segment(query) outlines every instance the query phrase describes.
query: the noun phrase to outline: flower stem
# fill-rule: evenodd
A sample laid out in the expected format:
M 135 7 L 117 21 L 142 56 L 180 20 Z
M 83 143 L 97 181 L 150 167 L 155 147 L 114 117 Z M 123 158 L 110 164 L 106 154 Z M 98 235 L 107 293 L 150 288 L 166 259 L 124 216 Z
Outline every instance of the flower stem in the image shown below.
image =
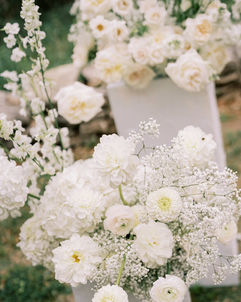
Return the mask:
M 124 199 L 121 186 L 120 184 L 118 188 L 119 188 L 119 191 L 120 197 L 124 205 L 128 205 L 127 201 Z
M 170 272 L 170 266 L 168 261 L 167 263 L 167 273 L 169 276 Z
M 34 195 L 29 193 L 28 196 L 34 198 L 38 200 L 40 200 L 40 197 Z
M 125 263 L 126 259 L 126 255 L 124 254 L 120 269 L 116 283 L 116 285 L 120 285 L 119 284 L 123 270 Z

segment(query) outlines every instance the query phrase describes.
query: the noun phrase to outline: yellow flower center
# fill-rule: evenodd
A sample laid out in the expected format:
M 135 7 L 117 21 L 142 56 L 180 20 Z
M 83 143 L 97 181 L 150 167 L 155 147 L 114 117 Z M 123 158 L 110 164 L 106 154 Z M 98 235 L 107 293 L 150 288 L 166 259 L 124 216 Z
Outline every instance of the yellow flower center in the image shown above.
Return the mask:
M 98 30 L 101 31 L 104 29 L 103 25 L 101 24 L 100 23 L 97 27 Z
M 75 251 L 72 256 L 72 258 L 75 260 L 73 261 L 79 263 L 81 259 L 83 262 L 83 257 L 79 252 Z
M 196 26 L 198 27 L 197 28 L 201 34 L 209 34 L 211 30 L 211 26 L 209 22 L 207 21 L 209 20 L 203 20 L 201 24 Z
M 163 211 L 167 211 L 170 207 L 171 206 L 171 202 L 170 198 L 163 196 L 165 197 L 163 197 L 158 200 L 158 204 L 159 208 Z

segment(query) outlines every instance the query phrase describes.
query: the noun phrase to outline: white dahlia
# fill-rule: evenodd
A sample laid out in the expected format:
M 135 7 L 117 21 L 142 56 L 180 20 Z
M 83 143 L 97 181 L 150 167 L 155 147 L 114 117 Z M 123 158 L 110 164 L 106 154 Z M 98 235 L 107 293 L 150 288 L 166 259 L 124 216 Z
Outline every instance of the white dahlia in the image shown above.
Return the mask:
M 148 268 L 154 268 L 158 265 L 163 265 L 168 261 L 166 260 L 172 256 L 172 249 L 174 245 L 172 233 L 164 223 L 158 222 L 154 222 L 153 220 L 146 224 L 140 224 L 136 227 L 135 227 L 134 231 L 137 237 L 134 242 L 133 247 L 135 248 L 138 255 Z
M 116 285 L 112 285 L 112 286 L 108 284 L 107 286 L 104 286 L 97 291 L 92 300 L 92 302 L 126 302 L 130 301 L 128 299 L 127 293 L 120 287 Z
M 74 287 L 81 283 L 86 284 L 88 279 L 96 269 L 96 267 L 101 261 L 100 253 L 98 244 L 94 240 L 88 236 L 84 236 L 80 237 L 77 233 L 71 236 L 70 240 L 68 240 L 61 242 L 61 246 L 53 250 L 54 256 L 52 260 L 55 265 L 55 277 L 59 282 L 64 283 L 70 283 Z
M 187 288 L 183 280 L 178 277 L 169 275 L 166 275 L 166 279 L 161 277 L 156 281 L 155 281 L 152 288 L 150 292 L 151 298 L 152 298 L 154 302 L 182 302 L 187 291 Z
M 93 157 L 96 163 L 97 172 L 103 179 L 106 183 L 110 184 L 111 187 L 115 188 L 122 184 L 126 185 L 127 184 L 132 182 L 135 175 L 137 171 L 137 168 L 140 162 L 137 156 L 134 155 L 135 147 L 134 143 L 130 141 L 124 139 L 124 137 L 114 134 L 110 135 L 103 135 L 101 139 L 99 144 L 95 147 Z
M 162 188 L 158 190 L 150 193 L 147 198 L 146 207 L 149 214 L 151 218 L 155 220 L 155 219 L 159 220 L 163 222 L 169 222 L 175 220 L 179 214 L 182 208 L 182 202 L 179 194 L 176 190 L 169 188 Z

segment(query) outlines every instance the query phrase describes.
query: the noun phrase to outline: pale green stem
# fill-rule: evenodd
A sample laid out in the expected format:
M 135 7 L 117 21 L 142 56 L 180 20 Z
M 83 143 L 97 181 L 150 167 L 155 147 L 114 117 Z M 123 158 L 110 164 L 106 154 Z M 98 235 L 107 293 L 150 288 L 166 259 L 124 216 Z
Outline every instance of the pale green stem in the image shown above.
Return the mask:
M 40 200 L 40 197 L 34 195 L 29 193 L 28 196 L 34 198 L 38 200 Z
M 116 283 L 116 285 L 120 285 L 119 284 L 121 277 L 124 267 L 126 259 L 126 255 L 124 254 L 120 269 Z
M 118 188 L 119 188 L 119 191 L 120 197 L 124 205 L 128 205 L 127 201 L 124 199 L 121 186 L 120 184 Z

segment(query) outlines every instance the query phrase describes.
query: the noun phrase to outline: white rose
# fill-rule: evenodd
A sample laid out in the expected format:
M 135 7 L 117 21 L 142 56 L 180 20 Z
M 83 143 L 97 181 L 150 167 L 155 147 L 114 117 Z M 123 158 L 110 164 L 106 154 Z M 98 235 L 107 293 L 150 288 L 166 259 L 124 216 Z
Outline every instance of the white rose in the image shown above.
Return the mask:
M 202 169 L 208 161 L 209 162 L 214 157 L 214 153 L 216 149 L 217 145 L 212 138 L 212 134 L 206 134 L 198 127 L 191 126 L 187 126 L 182 130 L 179 131 L 178 135 L 181 139 L 181 145 L 183 149 L 183 156 L 187 161 L 189 165 L 194 165 Z
M 170 275 L 166 275 L 166 278 L 164 278 L 160 277 L 158 280 L 153 283 L 153 286 L 150 292 L 151 298 L 152 298 L 154 302 L 182 302 L 187 291 L 187 288 L 183 280 L 178 277 Z
M 130 64 L 125 72 L 123 78 L 127 85 L 137 89 L 143 89 L 148 86 L 148 85 L 153 78 L 155 77 L 155 73 L 152 70 L 152 69 L 147 66 L 138 64 Z
M 200 54 L 203 58 L 204 60 L 209 61 L 212 66 L 219 75 L 230 60 L 226 49 L 222 44 L 217 42 L 213 42 L 206 45 L 202 48 Z
M 102 16 L 103 15 L 99 15 L 91 20 L 90 19 L 89 25 L 90 29 L 91 29 L 94 36 L 94 37 L 98 39 L 99 38 L 104 37 L 102 36 L 106 35 L 108 27 L 110 24 L 111 23 Z
M 108 184 L 112 187 L 115 188 L 122 184 L 126 185 L 127 184 L 132 182 L 135 175 L 137 171 L 137 168 L 140 163 L 138 156 L 134 155 L 135 149 L 135 145 L 130 141 L 124 139 L 124 137 L 113 134 L 111 135 L 103 135 L 100 140 L 100 143 L 94 148 L 94 152 L 93 157 L 96 164 L 97 174 L 102 177 L 103 181 Z
M 191 49 L 179 57 L 175 63 L 169 63 L 165 69 L 167 74 L 179 87 L 191 92 L 198 92 L 205 87 L 206 84 L 210 83 L 213 78 L 215 74 L 209 62 L 204 61 L 200 55 L 199 55 L 195 49 Z
M 145 13 L 144 18 L 145 16 L 145 21 L 144 23 L 150 26 L 161 25 L 163 25 L 165 21 L 165 16 L 166 18 L 167 13 L 164 7 L 160 7 L 156 6 L 148 9 Z
M 128 37 L 129 33 L 129 31 L 126 25 L 126 22 L 124 21 L 120 21 L 114 20 L 109 23 L 109 25 L 108 36 L 112 42 L 122 42 Z
M 168 258 L 172 257 L 172 250 L 174 246 L 173 238 L 172 233 L 168 228 L 166 224 L 159 222 L 155 222 L 152 220 L 147 224 L 140 224 L 134 228 L 134 232 L 137 236 L 133 244 L 134 249 L 135 248 L 138 255 L 148 268 L 155 268 L 159 265 L 163 265 L 166 264 Z
M 183 12 L 187 11 L 192 5 L 192 4 L 191 0 L 182 0 L 181 3 L 180 7 Z
M 96 57 L 95 60 L 95 66 L 99 78 L 107 83 L 116 82 L 120 80 L 121 80 L 124 71 L 126 67 L 126 59 L 118 52 L 117 52 L 115 47 L 111 46 L 98 52 Z
M 139 9 L 141 13 L 145 13 L 149 8 L 154 7 L 157 5 L 157 0 L 142 0 L 138 1 L 138 3 Z
M 211 20 L 209 16 L 204 14 L 198 14 L 195 19 L 189 18 L 186 21 L 186 28 L 184 32 L 183 33 L 184 38 L 190 42 L 194 48 L 201 46 L 208 42 L 210 40 L 212 31 L 213 29 L 211 24 Z
M 135 217 L 133 212 L 129 206 L 126 206 L 117 204 L 112 206 L 106 211 L 106 218 L 104 221 L 104 227 L 106 230 L 110 230 L 111 232 L 120 236 L 126 236 L 132 229 L 134 225 L 135 221 Z
M 176 190 L 169 188 L 162 188 L 158 190 L 150 193 L 147 198 L 146 207 L 149 214 L 151 218 L 156 220 L 156 219 L 163 222 L 169 222 L 175 220 L 180 213 L 180 212 L 182 208 L 182 202 L 179 194 Z
M 104 0 L 100 1 L 96 0 L 81 0 L 79 5 L 80 5 L 79 7 L 82 12 L 82 19 L 87 20 L 89 20 L 94 17 L 98 15 L 107 13 L 111 8 L 111 0 Z
M 71 57 L 73 60 L 73 62 L 76 67 L 81 69 L 87 64 L 88 60 L 88 47 L 87 49 L 84 45 L 80 45 L 78 44 L 74 47 L 73 51 L 73 55 Z
M 229 222 L 231 223 L 226 224 L 225 223 L 221 229 L 216 229 L 216 231 L 215 231 L 218 241 L 226 245 L 227 244 L 233 240 L 235 237 L 236 239 L 237 231 L 238 231 L 237 224 L 233 221 Z
M 149 50 L 149 62 L 151 66 L 159 64 L 164 62 L 165 59 L 162 45 L 155 43 L 154 43 L 150 45 Z
M 126 292 L 120 287 L 116 285 L 109 285 L 109 284 L 106 286 L 104 286 L 97 291 L 94 296 L 92 300 L 92 302 L 128 302 L 128 296 Z
M 73 124 L 77 124 L 83 121 L 86 122 L 93 118 L 97 113 L 101 111 L 101 106 L 105 103 L 104 98 L 102 94 L 97 92 L 92 88 L 78 82 L 75 82 L 73 85 L 62 88 L 59 91 L 56 95 L 54 99 L 58 102 L 58 110 L 59 114 L 63 116 L 69 123 Z
M 115 13 L 121 16 L 125 16 L 130 14 L 130 13 L 133 9 L 133 0 L 112 0 L 111 5 L 112 3 L 112 8 Z
M 184 52 L 185 44 L 184 40 L 182 36 L 178 34 L 174 34 L 165 38 L 162 43 L 162 54 L 169 59 L 173 59 L 177 58 Z
M 151 43 L 155 43 L 161 45 L 162 45 L 163 40 L 171 35 L 175 34 L 174 29 L 174 27 L 168 26 L 163 26 L 163 27 L 156 29 L 158 28 L 151 28 L 149 32 L 149 36 L 150 42 L 149 41 L 148 45 Z
M 130 42 L 128 46 L 129 51 L 132 55 L 134 59 L 136 62 L 144 65 L 148 64 L 149 60 L 149 53 L 148 42 L 148 38 L 143 38 L 143 37 L 141 38 L 131 38 Z

